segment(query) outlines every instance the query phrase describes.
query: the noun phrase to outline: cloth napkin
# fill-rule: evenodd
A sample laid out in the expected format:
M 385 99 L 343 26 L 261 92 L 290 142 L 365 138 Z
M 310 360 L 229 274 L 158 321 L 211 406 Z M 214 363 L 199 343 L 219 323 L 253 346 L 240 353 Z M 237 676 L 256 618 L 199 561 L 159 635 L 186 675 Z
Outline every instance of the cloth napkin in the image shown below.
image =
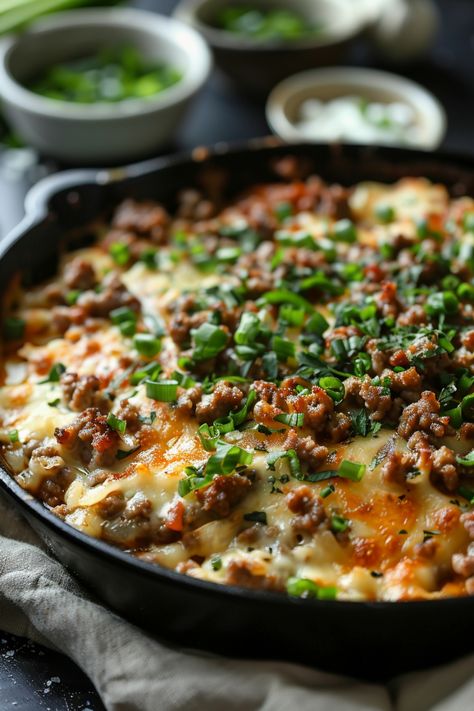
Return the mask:
M 5 631 L 32 639 L 69 655 L 93 681 L 108 711 L 236 711 L 363 711 L 464 711 L 474 707 L 474 655 L 452 664 L 432 670 L 403 676 L 386 685 L 371 684 L 287 663 L 234 660 L 174 649 L 158 641 L 103 607 L 84 592 L 76 581 L 49 553 L 37 535 L 1 495 L 0 500 L 0 626 Z

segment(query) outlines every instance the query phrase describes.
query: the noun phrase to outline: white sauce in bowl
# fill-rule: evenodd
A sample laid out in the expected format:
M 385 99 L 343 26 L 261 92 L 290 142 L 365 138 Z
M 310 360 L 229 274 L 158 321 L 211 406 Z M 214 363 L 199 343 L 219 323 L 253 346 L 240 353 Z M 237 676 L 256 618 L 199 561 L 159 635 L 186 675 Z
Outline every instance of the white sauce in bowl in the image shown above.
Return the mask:
M 408 104 L 400 102 L 384 103 L 367 100 L 359 96 L 347 95 L 328 101 L 322 101 L 315 98 L 308 99 L 301 104 L 298 120 L 295 124 L 302 136 L 311 140 L 332 141 L 336 140 L 359 143 L 373 143 L 399 145 L 416 144 L 423 140 L 420 126 L 417 121 L 415 112 Z

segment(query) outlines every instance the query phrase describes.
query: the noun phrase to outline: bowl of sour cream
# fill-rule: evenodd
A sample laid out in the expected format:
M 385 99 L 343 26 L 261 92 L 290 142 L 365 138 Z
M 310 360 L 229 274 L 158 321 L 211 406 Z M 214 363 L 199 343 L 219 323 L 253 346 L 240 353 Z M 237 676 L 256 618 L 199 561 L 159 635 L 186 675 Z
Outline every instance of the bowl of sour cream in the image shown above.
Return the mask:
M 446 132 L 446 116 L 443 108 L 436 98 L 420 85 L 398 75 L 371 69 L 347 67 L 334 67 L 307 71 L 290 77 L 277 85 L 268 98 L 266 108 L 267 121 L 274 132 L 286 141 L 338 142 L 412 147 L 433 150 L 439 146 Z

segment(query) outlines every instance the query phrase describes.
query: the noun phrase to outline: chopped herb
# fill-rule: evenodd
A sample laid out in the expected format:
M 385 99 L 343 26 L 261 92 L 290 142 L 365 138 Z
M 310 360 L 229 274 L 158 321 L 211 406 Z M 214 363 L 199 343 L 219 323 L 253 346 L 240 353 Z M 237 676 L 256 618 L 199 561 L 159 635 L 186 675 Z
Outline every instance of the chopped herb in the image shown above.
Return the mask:
M 389 205 L 385 204 L 379 204 L 375 209 L 375 214 L 378 220 L 384 224 L 389 224 L 395 220 L 395 211 L 393 207 Z
M 17 443 L 20 441 L 19 437 L 19 433 L 17 429 L 15 429 L 8 432 L 8 437 L 9 441 L 13 444 Z
M 121 460 L 126 458 L 134 453 L 139 450 L 141 445 L 137 445 L 137 446 L 129 450 L 118 450 L 116 456 L 116 460 Z
M 79 290 L 70 290 L 65 296 L 65 300 L 68 305 L 71 306 L 76 304 L 81 293 Z
M 150 358 L 156 355 L 161 349 L 161 341 L 157 338 L 155 338 L 152 334 L 146 333 L 141 333 L 134 336 L 134 346 L 140 354 Z
M 465 456 L 466 457 L 456 456 L 456 461 L 460 464 L 467 467 L 474 467 L 474 449 Z
M 244 520 L 248 521 L 255 522 L 267 525 L 267 517 L 266 512 L 262 511 L 254 511 L 249 513 L 244 514 Z
M 437 530 L 424 530 L 423 533 L 423 542 L 425 542 L 435 536 L 440 535 L 441 532 Z
M 309 579 L 294 577 L 289 577 L 287 584 L 287 590 L 288 594 L 295 597 L 312 598 L 323 600 L 334 600 L 337 596 L 337 588 L 333 586 L 324 587 L 317 584 L 313 581 Z
M 59 398 L 53 400 L 48 402 L 48 406 L 55 408 L 56 406 L 57 408 L 61 401 L 61 399 Z
M 218 571 L 222 568 L 222 560 L 220 556 L 216 555 L 210 559 L 211 566 L 213 570 L 217 572 Z
M 130 259 L 130 251 L 128 246 L 123 243 L 117 242 L 110 245 L 109 252 L 115 262 L 119 266 L 125 266 Z
M 177 395 L 178 383 L 174 380 L 170 380 L 154 381 L 150 379 L 145 380 L 146 394 L 148 398 L 163 402 L 173 402 L 177 400 Z
M 303 426 L 304 422 L 304 413 L 283 413 L 273 417 L 274 421 L 280 422 L 291 427 L 299 427 Z
M 194 361 L 200 361 L 207 360 L 214 357 L 225 348 L 228 340 L 227 334 L 219 327 L 210 323 L 204 323 L 197 329 L 193 329 L 191 332 L 194 348 L 192 356 Z
M 52 383 L 59 382 L 62 374 L 66 371 L 66 367 L 61 363 L 57 363 L 52 366 L 49 372 L 48 377 L 40 382 L 40 384 L 48 383 Z
M 326 498 L 336 491 L 334 485 L 330 484 L 329 484 L 321 490 L 320 495 L 322 499 Z
M 281 460 L 288 460 L 290 471 L 292 476 L 297 479 L 301 480 L 305 477 L 302 472 L 300 462 L 295 450 L 291 449 L 284 451 L 275 451 L 270 453 L 267 457 L 266 463 L 270 470 L 275 471 L 276 463 Z
M 347 219 L 343 219 L 335 223 L 333 227 L 332 236 L 335 241 L 350 243 L 354 243 L 357 239 L 357 233 L 356 228 L 354 224 L 351 220 Z
M 127 428 L 127 424 L 126 420 L 122 420 L 112 413 L 109 413 L 107 417 L 107 423 L 113 430 L 117 431 L 121 435 L 125 434 L 126 428 Z
M 153 424 L 157 416 L 157 415 L 156 411 L 151 411 L 149 415 L 147 416 L 141 415 L 140 414 L 138 418 L 141 423 L 151 425 Z
M 343 533 L 347 531 L 350 526 L 350 521 L 347 519 L 339 515 L 333 514 L 330 520 L 330 524 L 331 530 L 335 533 Z

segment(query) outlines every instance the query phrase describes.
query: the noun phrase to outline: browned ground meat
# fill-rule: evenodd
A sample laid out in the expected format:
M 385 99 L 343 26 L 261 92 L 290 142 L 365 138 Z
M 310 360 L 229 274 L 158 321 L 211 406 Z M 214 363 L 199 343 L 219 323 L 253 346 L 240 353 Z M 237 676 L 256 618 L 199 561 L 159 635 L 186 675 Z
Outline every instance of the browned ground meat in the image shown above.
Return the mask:
M 413 470 L 417 460 L 417 456 L 411 452 L 404 453 L 392 451 L 388 454 L 383 463 L 381 470 L 381 476 L 386 481 L 396 481 L 400 483 L 403 483 L 407 474 Z
M 85 312 L 94 317 L 107 317 L 111 311 L 120 307 L 127 307 L 137 312 L 140 310 L 140 302 L 130 293 L 117 275 L 112 272 L 103 280 L 103 289 L 97 293 L 93 291 L 86 291 L 79 297 L 78 304 Z
M 63 334 L 73 325 L 78 325 L 84 322 L 86 315 L 85 311 L 81 308 L 76 306 L 70 307 L 62 305 L 52 307 L 52 322 L 53 330 L 59 334 Z
M 242 391 L 237 387 L 226 381 L 219 381 L 212 393 L 197 404 L 195 411 L 198 422 L 202 423 L 206 422 L 210 424 L 216 419 L 223 417 L 240 406 L 244 397 Z
M 350 377 L 344 383 L 346 395 L 354 398 L 359 405 L 365 405 L 371 416 L 374 421 L 380 421 L 388 417 L 392 410 L 393 402 L 390 394 L 386 394 L 383 386 L 373 385 L 369 376 L 362 378 Z
M 70 289 L 83 291 L 85 290 L 92 289 L 96 284 L 96 275 L 93 266 L 87 261 L 81 258 L 77 257 L 70 262 L 65 268 L 64 279 L 66 286 Z
M 202 394 L 202 389 L 201 385 L 197 385 L 183 391 L 179 397 L 176 406 L 177 412 L 191 416 L 195 414 L 195 410 L 197 403 L 201 400 Z
M 118 492 L 112 492 L 96 504 L 97 510 L 102 517 L 106 519 L 113 519 L 122 513 L 125 507 L 125 499 L 122 493 Z
M 119 409 L 115 413 L 116 416 L 127 423 L 127 427 L 126 432 L 134 434 L 141 428 L 143 424 L 140 420 L 140 413 L 136 406 L 132 404 L 126 399 L 122 399 L 120 402 Z
M 390 380 L 390 387 L 394 392 L 399 393 L 403 400 L 410 402 L 416 401 L 419 397 L 422 387 L 422 379 L 420 375 L 414 367 L 411 367 L 406 370 L 399 372 L 394 372 L 390 370 L 384 370 L 381 375 L 382 379 L 386 377 Z
M 311 534 L 316 532 L 320 526 L 326 522 L 326 514 L 324 509 L 314 491 L 308 485 L 302 485 L 292 490 L 287 496 L 288 509 L 297 515 L 292 520 L 292 526 L 296 533 L 307 533 Z
M 301 437 L 295 429 L 289 430 L 283 445 L 284 450 L 294 449 L 301 463 L 307 464 L 309 469 L 318 469 L 325 461 L 329 451 L 327 447 L 319 445 L 309 436 Z
M 77 412 L 81 412 L 90 407 L 97 407 L 101 412 L 106 413 L 110 407 L 111 401 L 105 394 L 101 392 L 101 387 L 99 379 L 93 375 L 78 376 L 77 373 L 67 372 L 61 376 L 60 382 L 64 401 L 69 408 Z
M 148 521 L 153 510 L 153 503 L 141 492 L 137 492 L 126 504 L 123 514 L 124 518 L 128 520 L 139 521 Z
M 434 477 L 435 481 L 439 479 L 444 485 L 446 489 L 450 492 L 456 491 L 459 485 L 459 477 L 456 462 L 456 455 L 454 451 L 446 446 L 442 445 L 439 449 L 434 449 L 432 456 L 432 476 Z
M 55 436 L 59 444 L 68 449 L 76 450 L 82 461 L 93 468 L 110 466 L 115 460 L 116 455 L 120 442 L 120 437 L 107 423 L 107 418 L 96 408 L 88 408 L 76 417 L 72 423 L 62 428 L 56 428 Z
M 154 242 L 162 242 L 165 235 L 165 230 L 169 222 L 169 216 L 165 209 L 160 205 L 151 201 L 144 201 L 140 202 L 130 199 L 123 202 L 116 211 L 113 221 L 113 226 L 118 229 L 134 232 L 140 234 L 148 234 Z
M 248 561 L 242 560 L 229 561 L 226 573 L 226 584 L 255 589 L 270 590 L 281 590 L 283 586 L 274 575 L 257 575 L 252 572 L 250 565 Z
M 410 405 L 403 411 L 398 428 L 398 432 L 403 438 L 407 439 L 415 432 L 420 430 L 435 437 L 442 437 L 447 434 L 449 426 L 449 417 L 439 415 L 440 409 L 440 405 L 434 392 L 430 391 L 423 391 L 420 400 Z
M 232 475 L 220 475 L 215 477 L 210 485 L 196 491 L 196 495 L 204 511 L 210 512 L 222 518 L 228 516 L 232 507 L 241 501 L 248 492 L 252 486 L 251 481 L 245 476 L 236 474 Z

